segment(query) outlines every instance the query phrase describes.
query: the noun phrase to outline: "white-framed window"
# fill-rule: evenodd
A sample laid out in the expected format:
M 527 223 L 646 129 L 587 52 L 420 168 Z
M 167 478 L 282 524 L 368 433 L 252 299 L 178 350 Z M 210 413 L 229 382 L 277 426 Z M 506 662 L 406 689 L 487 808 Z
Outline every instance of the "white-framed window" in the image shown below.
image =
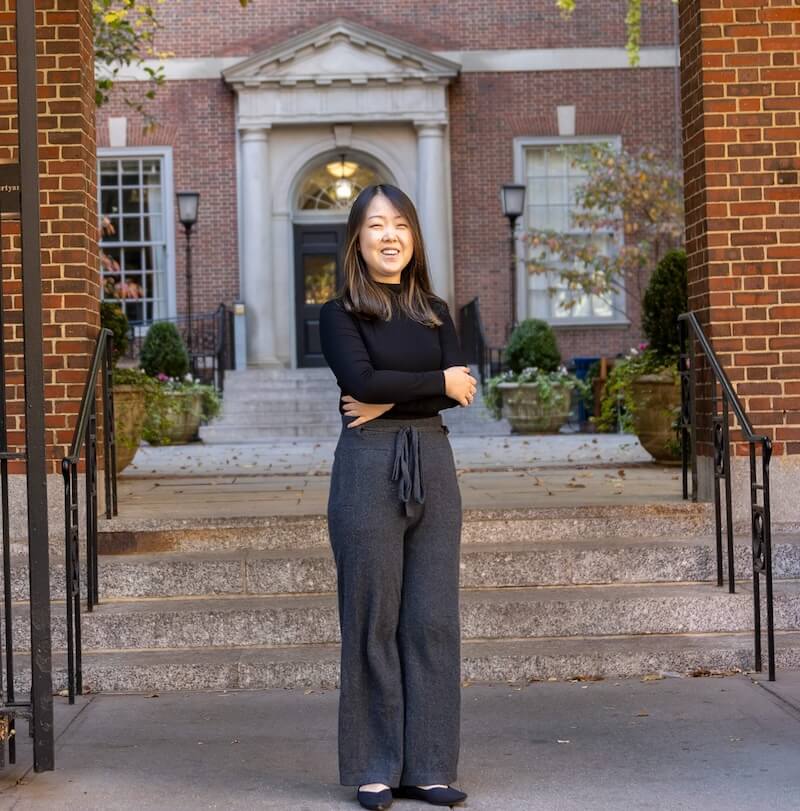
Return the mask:
M 576 229 L 572 215 L 576 208 L 575 192 L 585 179 L 585 173 L 570 160 L 563 147 L 570 144 L 604 143 L 620 149 L 620 137 L 595 137 L 573 136 L 556 138 L 515 138 L 515 174 L 518 182 L 526 186 L 525 211 L 522 228 L 548 229 L 579 236 L 586 233 L 586 238 L 595 241 L 600 252 L 612 253 L 619 247 L 618 234 L 591 234 Z M 520 316 L 540 318 L 556 326 L 569 326 L 626 323 L 624 292 L 610 296 L 588 295 L 568 290 L 556 272 L 545 274 L 527 272 L 527 262 L 542 250 L 522 242 L 519 271 L 518 299 L 525 312 Z M 553 267 L 557 267 L 558 260 L 554 256 Z M 569 301 L 575 302 L 571 307 L 564 306 Z
M 172 173 L 171 150 L 167 148 L 98 149 L 98 205 L 101 260 L 101 287 L 103 300 L 118 302 L 132 322 L 146 322 L 175 315 L 174 233 L 172 199 Z

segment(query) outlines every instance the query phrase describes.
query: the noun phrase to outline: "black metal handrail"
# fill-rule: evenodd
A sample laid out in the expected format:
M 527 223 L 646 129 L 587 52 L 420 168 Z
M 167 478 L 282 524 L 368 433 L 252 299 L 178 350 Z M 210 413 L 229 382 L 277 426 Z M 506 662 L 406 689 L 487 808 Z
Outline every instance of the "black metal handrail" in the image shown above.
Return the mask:
M 178 316 L 148 321 L 130 321 L 128 348 L 125 356 L 132 360 L 138 360 L 147 329 L 155 323 L 166 322 L 175 324 L 187 348 L 192 376 L 214 386 L 218 392 L 222 393 L 224 386 L 224 371 L 235 368 L 233 329 L 233 310 L 222 302 L 214 311 L 190 316 Z
M 736 416 L 744 441 L 749 443 L 754 622 L 754 654 L 756 671 L 762 670 L 760 575 L 765 576 L 769 681 L 775 678 L 774 622 L 769 475 L 769 465 L 772 454 L 772 443 L 769 437 L 755 432 L 730 381 L 694 313 L 679 315 L 680 347 L 679 371 L 681 378 L 682 403 L 680 424 L 682 444 L 682 470 L 683 499 L 698 499 L 697 428 L 697 369 L 694 361 L 696 340 L 712 372 L 710 399 L 712 440 L 714 452 L 714 494 L 716 541 L 717 585 L 724 585 L 723 564 L 721 482 L 725 485 L 725 517 L 727 548 L 728 586 L 730 594 L 735 592 L 735 572 L 731 480 L 730 425 L 730 411 Z M 758 481 L 756 449 L 761 446 L 761 482 Z M 689 491 L 689 471 L 691 461 L 691 495 Z
M 65 562 L 68 684 L 69 703 L 74 703 L 75 694 L 82 694 L 80 586 L 78 466 L 83 448 L 85 463 L 86 532 L 86 577 L 87 611 L 91 611 L 99 600 L 97 534 L 98 530 L 97 461 L 97 382 L 102 370 L 103 425 L 105 510 L 106 519 L 117 515 L 116 445 L 115 440 L 112 377 L 113 340 L 111 330 L 101 329 L 97 339 L 95 349 L 83 393 L 69 454 L 61 460 L 65 491 Z
M 485 337 L 485 333 L 479 307 L 479 297 L 476 297 L 460 308 L 460 342 L 468 363 L 477 365 L 482 388 L 484 388 L 487 379 L 502 372 L 507 366 L 504 356 L 506 347 L 490 347 Z

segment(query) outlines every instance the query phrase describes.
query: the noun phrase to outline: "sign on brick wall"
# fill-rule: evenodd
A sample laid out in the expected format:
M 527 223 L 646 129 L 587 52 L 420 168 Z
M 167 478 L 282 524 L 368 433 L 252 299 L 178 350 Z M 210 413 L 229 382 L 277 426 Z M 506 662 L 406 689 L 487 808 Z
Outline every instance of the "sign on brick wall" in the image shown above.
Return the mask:
M 21 200 L 20 189 L 21 185 L 20 176 L 20 168 L 18 163 L 0 163 L 0 214 L 4 215 L 20 213 Z

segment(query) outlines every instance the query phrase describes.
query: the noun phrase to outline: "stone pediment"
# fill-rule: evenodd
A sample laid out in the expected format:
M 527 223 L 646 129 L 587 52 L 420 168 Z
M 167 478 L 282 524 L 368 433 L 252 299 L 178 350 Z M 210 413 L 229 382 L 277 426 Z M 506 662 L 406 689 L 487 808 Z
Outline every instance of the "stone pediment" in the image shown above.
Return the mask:
M 429 51 L 382 33 L 343 19 L 336 19 L 257 54 L 223 71 L 223 78 L 237 88 L 265 85 L 291 86 L 344 84 L 359 85 L 378 83 L 400 84 L 405 82 L 446 84 L 459 73 L 460 65 L 437 56 Z

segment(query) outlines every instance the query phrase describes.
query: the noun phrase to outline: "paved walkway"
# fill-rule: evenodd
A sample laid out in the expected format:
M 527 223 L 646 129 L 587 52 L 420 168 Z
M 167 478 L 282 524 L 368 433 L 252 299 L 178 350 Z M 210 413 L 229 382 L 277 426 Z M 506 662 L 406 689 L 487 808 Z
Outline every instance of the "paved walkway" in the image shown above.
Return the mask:
M 249 516 L 323 514 L 326 508 L 330 469 L 335 440 L 290 440 L 252 446 L 195 444 L 171 447 L 141 447 L 132 465 L 125 470 L 119 481 L 120 517 L 132 518 L 145 513 L 150 517 L 175 518 L 227 518 Z M 464 509 L 481 509 L 673 502 L 681 500 L 680 468 L 655 466 L 634 437 L 611 435 L 563 435 L 542 437 L 452 437 Z
M 795 811 L 800 793 L 800 673 L 780 673 L 775 696 L 746 676 L 484 686 L 463 688 L 461 752 L 458 785 L 470 794 L 464 807 L 476 811 L 590 811 L 652 809 L 735 811 L 756 808 Z M 34 774 L 30 769 L 30 745 L 26 734 L 20 734 L 19 766 L 0 771 L 0 809 L 140 810 L 259 809 L 318 811 L 357 809 L 353 789 L 338 785 L 336 750 L 337 691 L 303 690 L 266 691 L 86 697 L 73 708 L 58 699 L 56 772 Z M 397 811 L 421 811 L 429 805 L 397 799 Z

